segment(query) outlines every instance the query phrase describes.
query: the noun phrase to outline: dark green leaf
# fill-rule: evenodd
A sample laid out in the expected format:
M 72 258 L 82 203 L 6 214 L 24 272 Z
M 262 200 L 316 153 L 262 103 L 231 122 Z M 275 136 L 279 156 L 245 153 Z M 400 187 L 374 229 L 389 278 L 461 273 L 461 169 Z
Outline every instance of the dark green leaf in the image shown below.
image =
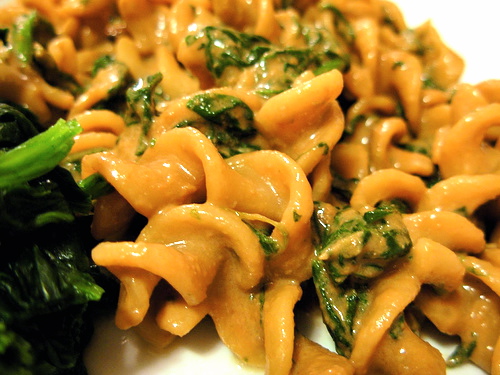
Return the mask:
M 22 184 L 31 179 L 39 177 L 53 169 L 67 154 L 74 143 L 73 137 L 83 130 L 75 120 L 67 121 L 61 119 L 54 125 L 45 131 L 31 138 L 5 153 L 0 155 L 0 189 L 11 186 Z
M 201 117 L 204 121 L 190 122 L 177 124 L 177 127 L 191 126 L 195 127 L 205 134 L 214 144 L 218 149 L 220 154 L 224 157 L 229 157 L 234 155 L 259 149 L 259 147 L 251 144 L 251 140 L 257 133 L 253 120 L 253 111 L 240 99 L 233 96 L 215 93 L 198 94 L 188 101 L 187 107 Z

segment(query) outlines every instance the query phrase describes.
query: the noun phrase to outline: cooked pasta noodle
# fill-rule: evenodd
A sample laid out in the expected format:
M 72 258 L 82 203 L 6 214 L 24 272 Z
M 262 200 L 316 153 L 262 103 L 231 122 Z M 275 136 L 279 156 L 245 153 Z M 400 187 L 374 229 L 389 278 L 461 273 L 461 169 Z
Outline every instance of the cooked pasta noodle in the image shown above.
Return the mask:
M 98 243 L 91 252 L 94 263 L 114 275 L 121 286 L 114 322 L 121 330 L 134 329 L 150 344 L 163 347 L 189 334 L 202 320 L 211 319 L 222 342 L 246 365 L 260 367 L 269 375 L 344 374 L 442 374 L 448 367 L 470 361 L 488 373 L 500 374 L 500 144 L 500 81 L 490 80 L 475 84 L 459 82 L 465 63 L 440 37 L 430 21 L 412 30 L 397 6 L 388 0 L 134 0 L 44 1 L 22 0 L 0 16 L 0 23 L 14 34 L 5 39 L 0 56 L 0 98 L 31 110 L 45 127 L 59 117 L 77 120 L 83 130 L 63 164 L 80 183 L 99 175 L 110 189 L 95 199 L 91 231 Z M 306 303 L 319 307 L 337 349 L 334 353 L 306 338 L 296 324 L 295 313 Z M 443 334 L 459 337 L 458 350 L 448 359 L 421 337 L 421 330 L 431 325 Z M 29 48 L 21 45 L 16 31 L 31 32 Z

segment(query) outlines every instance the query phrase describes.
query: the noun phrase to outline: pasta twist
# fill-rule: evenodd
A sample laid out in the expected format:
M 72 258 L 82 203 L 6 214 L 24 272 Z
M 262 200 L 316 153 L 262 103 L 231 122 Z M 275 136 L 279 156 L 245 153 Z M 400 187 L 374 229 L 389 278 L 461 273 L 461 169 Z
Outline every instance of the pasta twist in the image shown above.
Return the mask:
M 199 311 L 198 305 L 207 306 L 200 310 L 212 316 L 224 341 L 240 356 L 254 363 L 262 361 L 263 343 L 259 342 L 245 346 L 225 328 L 232 320 L 213 306 L 221 304 L 232 306 L 234 293 L 254 294 L 262 283 L 281 283 L 284 277 L 296 285 L 310 276 L 308 261 L 312 254 L 308 221 L 312 211 L 311 189 L 301 169 L 285 155 L 274 151 L 259 151 L 230 158 L 227 163 L 221 158 L 213 144 L 195 129 L 183 128 L 164 132 L 156 141 L 155 146 L 147 150 L 138 162 L 124 160 L 110 153 L 93 154 L 83 157 L 84 176 L 98 172 L 110 181 L 124 198 L 131 203 L 135 210 L 148 218 L 148 223 L 134 243 L 126 242 L 101 243 L 93 251 L 93 260 L 116 274 L 123 286 L 116 320 L 118 327 L 127 328 L 143 322 L 149 307 L 149 300 L 158 282 L 162 279 L 172 286 L 191 310 Z M 290 315 L 298 295 L 294 295 L 288 308 L 264 324 L 264 337 L 282 342 L 289 356 L 278 361 L 275 355 L 270 355 L 269 364 L 278 368 L 290 367 L 293 347 L 293 330 L 284 332 L 272 323 L 277 317 Z M 270 238 L 276 248 L 266 255 L 255 232 L 251 229 L 253 225 L 271 225 Z M 216 277 L 236 286 L 228 291 L 229 295 L 211 295 L 211 284 L 218 284 Z M 170 327 L 161 322 L 170 320 L 170 303 L 165 301 L 158 318 L 160 327 Z M 141 174 L 142 184 L 133 188 L 128 179 Z M 230 182 L 231 189 L 220 185 L 221 181 Z M 271 302 L 269 314 L 277 314 Z M 270 169 L 262 160 L 272 161 Z M 192 328 L 191 323 L 180 323 L 185 327 Z M 143 191 L 142 199 L 137 200 L 139 191 Z M 228 250 L 235 253 L 236 258 L 229 256 Z M 204 199 L 204 204 L 191 203 Z M 289 197 L 286 202 L 277 197 Z M 220 271 L 227 266 L 231 271 Z M 286 345 L 280 338 L 287 338 Z M 276 350 L 273 344 L 269 352 Z M 241 229 L 234 232 L 235 225 Z

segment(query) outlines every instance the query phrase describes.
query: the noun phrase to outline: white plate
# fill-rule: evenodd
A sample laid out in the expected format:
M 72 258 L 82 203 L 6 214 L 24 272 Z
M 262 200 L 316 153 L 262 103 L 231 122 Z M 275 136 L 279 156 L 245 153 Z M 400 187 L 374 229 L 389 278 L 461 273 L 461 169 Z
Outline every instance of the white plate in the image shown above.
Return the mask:
M 146 346 L 133 333 L 117 330 L 111 319 L 99 323 L 95 336 L 86 354 L 86 361 L 90 375 L 123 375 L 201 374 L 214 373 L 220 375 L 251 375 L 262 374 L 263 370 L 257 370 L 246 367 L 237 361 L 227 348 L 218 340 L 214 327 L 209 321 L 204 322 L 188 335 L 164 350 L 155 352 Z M 476 83 L 488 78 L 500 78 L 500 49 L 498 45 L 500 38 L 498 22 L 497 0 L 477 0 L 473 3 L 450 0 L 400 0 L 396 2 L 402 10 L 409 25 L 417 26 L 430 18 L 445 42 L 465 58 L 467 64 L 463 82 Z M 327 347 L 333 347 L 319 315 L 299 318 L 302 328 L 307 327 L 309 337 Z M 466 365 L 449 371 L 448 374 L 463 375 L 484 374 L 473 365 Z M 441 349 L 445 356 L 449 355 L 456 342 L 442 341 L 433 336 L 430 341 Z

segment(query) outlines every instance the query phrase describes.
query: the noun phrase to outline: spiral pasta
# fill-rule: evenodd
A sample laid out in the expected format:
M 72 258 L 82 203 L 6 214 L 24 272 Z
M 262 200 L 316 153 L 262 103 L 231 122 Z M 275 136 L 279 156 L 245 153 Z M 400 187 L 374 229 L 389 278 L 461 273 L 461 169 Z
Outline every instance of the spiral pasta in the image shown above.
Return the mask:
M 499 220 L 500 172 L 499 134 L 500 82 L 492 79 L 473 85 L 459 81 L 465 62 L 444 43 L 430 22 L 411 30 L 397 6 L 388 0 L 264 0 L 242 1 L 212 0 L 137 0 L 43 1 L 23 0 L 0 16 L 1 25 L 12 28 L 13 36 L 3 42 L 0 58 L 0 98 L 31 110 L 45 127 L 58 117 L 77 120 L 83 129 L 64 164 L 79 182 L 100 176 L 110 189 L 95 198 L 91 231 L 98 243 L 91 252 L 94 263 L 114 274 L 121 287 L 114 321 L 120 329 L 134 329 L 153 345 L 166 346 L 191 332 L 203 319 L 211 318 L 222 342 L 246 365 L 261 367 L 268 375 L 317 373 L 354 374 L 445 373 L 447 368 L 470 361 L 488 373 L 500 374 L 500 229 Z M 299 332 L 294 317 L 303 302 L 320 309 L 337 351 L 323 349 Z M 421 331 L 428 326 L 460 339 L 456 352 L 448 359 L 423 339 Z M 20 29 L 30 32 L 29 54 L 16 36 Z

